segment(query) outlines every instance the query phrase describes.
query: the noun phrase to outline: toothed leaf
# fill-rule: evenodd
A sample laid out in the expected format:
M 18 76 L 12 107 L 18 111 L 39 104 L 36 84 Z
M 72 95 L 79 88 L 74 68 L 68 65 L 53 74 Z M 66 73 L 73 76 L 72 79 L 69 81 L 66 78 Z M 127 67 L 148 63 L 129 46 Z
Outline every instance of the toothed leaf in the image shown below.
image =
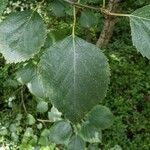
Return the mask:
M 100 130 L 108 128 L 112 125 L 113 121 L 113 115 L 110 110 L 106 107 L 104 106 L 98 105 L 94 107 L 91 111 L 90 113 L 89 111 L 88 117 L 86 119 L 89 123 L 90 125 L 94 127 L 98 130 Z
M 138 9 L 131 14 L 130 17 L 130 21 L 131 31 L 132 39 L 133 43 L 137 49 L 143 56 L 148 58 L 149 60 L 150 58 L 150 5 L 148 5 L 142 8 Z
M 0 25 L 0 51 L 3 55 L 8 63 L 16 63 L 20 62 L 25 61 L 31 58 L 40 51 L 41 48 L 44 44 L 46 37 L 46 28 L 42 19 L 38 13 L 37 12 L 33 12 L 28 10 L 29 11 L 17 12 L 13 13 L 8 16 Z
M 76 36 L 74 40 L 71 35 L 62 41 L 55 44 L 48 49 L 42 57 L 39 65 L 39 69 L 43 82 L 44 88 L 50 97 L 53 104 L 58 110 L 64 114 L 67 118 L 73 122 L 77 122 L 81 120 L 88 111 L 89 111 L 96 105 L 105 97 L 109 81 L 109 69 L 106 57 L 104 55 L 99 48 L 94 45 L 87 42 L 77 37 Z

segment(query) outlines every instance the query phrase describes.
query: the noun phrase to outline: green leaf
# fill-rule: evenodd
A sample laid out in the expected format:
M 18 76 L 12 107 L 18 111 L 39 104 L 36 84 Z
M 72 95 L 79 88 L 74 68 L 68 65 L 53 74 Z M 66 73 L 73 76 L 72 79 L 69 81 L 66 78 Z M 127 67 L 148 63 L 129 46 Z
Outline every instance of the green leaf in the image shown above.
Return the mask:
M 48 137 L 41 136 L 39 139 L 39 144 L 43 146 L 48 146 L 49 145 L 49 141 Z
M 73 122 L 77 122 L 81 120 L 88 111 L 89 111 L 96 105 L 103 100 L 106 94 L 109 81 L 109 77 L 110 75 L 108 63 L 106 58 L 99 48 L 94 45 L 87 42 L 77 37 L 76 36 L 74 40 L 71 35 L 62 41 L 58 42 L 48 49 L 42 57 L 38 67 L 44 87 L 45 91 L 51 99 L 53 105 L 69 119 Z
M 50 141 L 56 144 L 67 144 L 72 134 L 72 128 L 69 122 L 65 121 L 62 121 L 54 123 L 54 125 L 50 128 L 50 132 L 49 137 Z
M 131 31 L 132 39 L 133 43 L 137 49 L 143 56 L 148 58 L 149 60 L 150 58 L 150 5 L 148 5 L 135 11 L 130 15 L 130 21 Z
M 62 3 L 58 0 L 56 1 L 54 1 L 51 3 L 52 11 L 56 16 L 61 17 L 65 15 L 65 6 L 62 4 L 64 3 Z
M 48 111 L 48 103 L 44 101 L 42 101 L 38 103 L 37 108 L 37 112 L 43 113 Z
M 38 13 L 37 12 L 33 12 L 28 10 L 29 11 L 17 12 L 13 13 L 8 16 L 0 25 L 0 51 L 3 55 L 7 61 L 7 63 L 16 63 L 28 60 L 29 59 L 34 57 L 34 55 L 38 53 L 44 44 L 46 37 L 46 28 L 42 19 Z
M 97 143 L 95 144 L 96 143 L 92 144 L 89 144 L 88 149 L 86 150 L 100 150 L 100 148 L 99 148 Z
M 114 147 L 109 150 L 122 150 L 122 149 L 119 145 L 115 145 Z
M 0 135 L 3 136 L 7 135 L 8 133 L 8 131 L 6 127 L 1 127 L 0 130 Z
M 8 0 L 0 0 L 0 16 L 1 16 L 8 3 Z
M 70 140 L 69 144 L 68 145 L 68 150 L 85 150 L 85 145 L 86 147 L 85 143 L 81 137 L 77 135 L 74 135 Z
M 89 120 L 90 125 L 93 126 L 98 130 L 109 128 L 112 124 L 113 122 L 113 115 L 110 110 L 106 107 L 104 106 L 98 105 L 94 107 L 88 115 L 86 119 L 87 119 L 88 122 Z
M 15 125 L 14 123 L 10 125 L 9 130 L 12 132 L 16 132 L 17 130 L 17 128 L 16 123 Z
M 36 122 L 34 117 L 30 114 L 28 114 L 27 117 L 27 123 L 30 125 L 36 124 L 34 123 Z
M 27 86 L 30 92 L 37 97 L 42 98 L 46 98 L 47 97 L 44 91 L 44 87 L 42 86 L 44 86 L 40 76 L 39 77 L 38 72 L 36 72 L 36 74 L 32 80 L 28 83 L 27 82 Z
M 41 136 L 46 137 L 48 137 L 50 133 L 49 129 L 46 129 L 46 128 L 42 131 Z
M 83 27 L 88 28 L 96 26 L 98 23 L 98 19 L 94 13 L 90 11 L 84 11 L 86 12 L 82 12 L 79 20 L 80 23 Z
M 102 140 L 102 134 L 100 130 L 98 130 L 90 124 L 86 122 L 82 124 L 81 129 L 79 132 L 80 136 L 84 139 L 84 141 L 91 143 L 100 143 Z
M 52 107 L 50 112 L 48 112 L 48 117 L 51 122 L 55 122 L 61 120 L 62 120 L 61 115 L 62 115 L 54 106 Z
M 28 138 L 33 136 L 33 129 L 29 127 L 30 128 L 28 128 L 25 130 L 24 137 L 28 137 Z
M 40 124 L 37 124 L 37 127 L 40 131 L 43 127 L 43 124 L 42 123 L 38 123 Z
M 47 35 L 47 39 L 46 39 L 44 47 L 45 49 L 50 47 L 51 46 L 55 43 L 61 40 L 67 36 L 68 35 L 68 31 L 70 30 L 66 29 L 58 29 L 60 30 L 55 30 L 48 33 Z
M 26 84 L 32 80 L 36 74 L 36 67 L 30 64 L 25 65 L 23 68 L 22 68 L 17 71 L 16 76 L 17 80 L 22 84 Z

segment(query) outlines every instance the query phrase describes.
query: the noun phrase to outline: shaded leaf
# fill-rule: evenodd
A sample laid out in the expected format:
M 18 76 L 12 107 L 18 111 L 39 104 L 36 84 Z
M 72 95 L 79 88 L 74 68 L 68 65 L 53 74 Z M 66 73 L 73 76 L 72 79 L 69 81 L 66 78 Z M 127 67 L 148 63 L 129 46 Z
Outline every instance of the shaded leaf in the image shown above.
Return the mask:
M 90 124 L 86 122 L 82 124 L 81 129 L 79 132 L 79 133 L 84 140 L 85 141 L 91 143 L 100 143 L 102 140 L 102 134 L 100 130 L 98 130 Z
M 64 121 L 60 121 L 60 122 L 53 123 L 55 124 L 50 128 L 50 132 L 49 137 L 50 141 L 57 144 L 67 144 L 69 140 L 71 135 L 72 135 L 72 128 L 69 122 Z
M 55 30 L 48 33 L 47 35 L 47 39 L 46 39 L 44 47 L 45 49 L 50 47 L 51 46 L 55 43 L 61 40 L 67 36 L 68 34 L 68 29 L 58 29 L 60 30 Z
M 37 112 L 43 113 L 48 111 L 48 103 L 44 101 L 42 101 L 38 103 L 37 106 Z
M 86 147 L 85 143 L 81 137 L 77 135 L 74 135 L 70 140 L 69 144 L 68 145 L 68 150 L 85 150 L 85 145 Z
M 109 81 L 109 69 L 107 60 L 103 53 L 96 46 L 85 41 L 77 37 L 74 39 L 70 36 L 61 41 L 55 44 L 48 49 L 42 57 L 38 68 L 43 82 L 44 88 L 47 93 L 51 99 L 53 105 L 69 119 L 73 122 L 80 121 L 88 111 L 89 111 L 96 105 L 104 98 L 106 94 Z
M 86 118 L 88 122 L 89 120 L 90 124 L 91 125 L 98 129 L 99 130 L 108 128 L 112 125 L 113 121 L 113 115 L 110 110 L 106 107 L 104 106 L 98 105 L 94 107 L 91 111 L 91 113 L 90 111 L 87 118 Z
M 86 28 L 88 28 L 96 26 L 98 23 L 98 19 L 94 13 L 90 11 L 84 11 L 86 12 L 82 11 L 79 21 L 82 26 Z
M 34 117 L 30 114 L 28 114 L 27 117 L 27 123 L 30 125 L 36 124 L 34 123 L 36 122 Z
M 122 150 L 122 149 L 119 145 L 115 145 L 114 147 L 109 150 Z
M 17 12 L 13 13 L 8 16 L 0 25 L 0 51 L 3 55 L 7 61 L 7 63 L 15 63 L 25 61 L 31 58 L 40 51 L 41 48 L 44 44 L 46 37 L 46 28 L 42 19 L 38 13 L 37 12 L 33 12 L 28 10 L 29 11 Z
M 86 150 L 100 150 L 100 148 L 99 148 L 97 143 L 95 144 L 96 143 L 92 144 L 89 144 L 88 149 Z
M 130 21 L 131 31 L 132 39 L 133 43 L 137 49 L 143 56 L 148 58 L 149 60 L 150 58 L 150 5 L 148 5 L 135 11 L 130 15 Z
M 62 3 L 58 0 L 56 1 L 54 1 L 51 3 L 52 11 L 56 16 L 61 17 L 65 15 L 65 6 L 62 4 L 64 3 Z

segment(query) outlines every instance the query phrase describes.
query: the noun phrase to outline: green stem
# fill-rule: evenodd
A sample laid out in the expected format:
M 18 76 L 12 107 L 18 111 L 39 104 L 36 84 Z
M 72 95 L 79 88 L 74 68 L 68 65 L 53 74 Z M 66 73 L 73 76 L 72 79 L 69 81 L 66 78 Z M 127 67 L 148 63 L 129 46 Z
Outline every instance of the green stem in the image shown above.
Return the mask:
M 86 8 L 96 10 L 102 12 L 107 15 L 113 16 L 124 17 L 129 17 L 132 15 L 130 14 L 126 14 L 112 13 L 110 12 L 106 9 L 104 9 L 106 4 L 105 0 L 103 0 L 103 4 L 102 8 L 93 7 L 88 5 L 79 4 L 79 0 L 76 4 L 76 2 L 73 2 L 69 0 L 64 0 L 64 2 L 66 2 L 74 6 L 75 7 L 82 8 Z
M 74 5 L 73 7 L 73 22 L 72 29 L 72 33 L 73 39 L 75 36 L 75 32 L 76 20 L 76 10 Z
M 125 17 L 130 17 L 131 15 L 132 14 L 127 14 L 113 13 L 111 12 L 106 9 L 101 9 L 101 10 L 104 14 L 112 16 Z
M 103 6 L 101 7 L 105 8 L 106 4 L 106 2 L 107 1 L 103 0 Z

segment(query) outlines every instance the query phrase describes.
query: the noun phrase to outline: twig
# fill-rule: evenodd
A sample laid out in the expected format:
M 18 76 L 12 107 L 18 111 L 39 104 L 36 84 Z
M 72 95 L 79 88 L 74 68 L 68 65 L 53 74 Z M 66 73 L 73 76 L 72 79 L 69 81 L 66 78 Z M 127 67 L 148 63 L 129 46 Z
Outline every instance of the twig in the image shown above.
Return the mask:
M 78 3 L 68 0 L 64 0 L 64 2 L 66 2 L 70 4 L 76 6 L 74 7 L 84 8 L 93 9 L 94 10 L 101 11 L 101 9 L 96 7 L 91 6 Z
M 123 17 L 130 17 L 132 15 L 130 14 L 123 14 L 110 12 L 109 10 L 105 9 L 101 9 L 101 11 L 105 14 L 110 16 Z
M 28 113 L 24 102 L 24 87 L 22 85 L 21 92 L 21 102 L 24 110 L 26 114 Z
M 37 119 L 37 121 L 44 123 L 46 122 L 51 123 L 53 123 L 49 120 Z

